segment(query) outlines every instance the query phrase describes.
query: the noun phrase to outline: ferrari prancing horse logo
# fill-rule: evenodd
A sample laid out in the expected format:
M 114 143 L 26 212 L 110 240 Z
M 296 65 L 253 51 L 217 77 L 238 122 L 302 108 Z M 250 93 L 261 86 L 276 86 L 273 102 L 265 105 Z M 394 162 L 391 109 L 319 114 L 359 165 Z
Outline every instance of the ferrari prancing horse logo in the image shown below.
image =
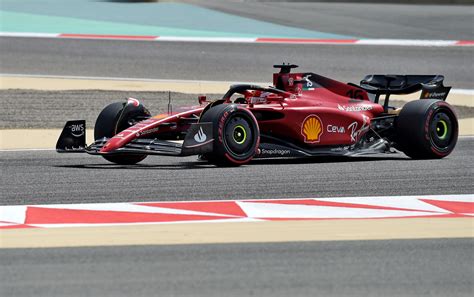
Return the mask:
M 319 143 L 320 141 L 320 136 L 322 135 L 323 131 L 322 127 L 323 125 L 321 120 L 317 115 L 311 114 L 304 119 L 301 129 L 301 133 L 304 137 L 304 142 L 307 143 Z

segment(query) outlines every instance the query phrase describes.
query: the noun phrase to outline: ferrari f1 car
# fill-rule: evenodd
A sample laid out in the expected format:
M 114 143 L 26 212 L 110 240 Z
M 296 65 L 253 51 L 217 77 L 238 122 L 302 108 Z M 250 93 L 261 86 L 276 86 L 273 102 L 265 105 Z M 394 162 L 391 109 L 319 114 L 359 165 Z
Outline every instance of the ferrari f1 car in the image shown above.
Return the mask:
M 359 84 L 343 83 L 312 73 L 291 73 L 297 65 L 282 64 L 273 66 L 281 70 L 273 75 L 273 86 L 265 87 L 249 84 L 232 85 L 222 99 L 209 102 L 205 96 L 198 97 L 199 105 L 180 112 L 170 112 L 153 116 L 138 100 L 130 98 L 125 102 L 112 103 L 104 108 L 97 118 L 94 129 L 95 142 L 87 146 L 85 142 L 85 120 L 67 121 L 57 143 L 56 150 L 62 153 L 83 152 L 104 157 L 108 161 L 119 164 L 136 164 L 150 155 L 164 155 L 179 156 L 200 155 L 202 159 L 218 165 L 244 165 L 254 158 L 281 158 L 323 156 L 354 156 L 401 151 L 412 158 L 421 159 L 442 158 L 450 154 L 456 145 L 458 134 L 458 123 L 456 115 L 451 106 L 445 101 L 451 87 L 443 86 L 444 77 L 440 75 L 368 75 Z M 407 103 L 401 108 L 391 107 L 389 100 L 391 94 L 410 94 L 421 90 L 421 98 Z

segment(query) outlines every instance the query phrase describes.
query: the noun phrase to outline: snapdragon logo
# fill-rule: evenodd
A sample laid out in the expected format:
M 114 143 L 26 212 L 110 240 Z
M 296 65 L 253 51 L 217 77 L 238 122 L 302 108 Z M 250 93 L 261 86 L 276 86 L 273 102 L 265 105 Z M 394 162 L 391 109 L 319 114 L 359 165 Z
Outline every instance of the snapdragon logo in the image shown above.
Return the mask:
M 262 155 L 276 155 L 283 156 L 288 155 L 290 154 L 290 150 L 276 149 L 262 149 L 261 152 Z

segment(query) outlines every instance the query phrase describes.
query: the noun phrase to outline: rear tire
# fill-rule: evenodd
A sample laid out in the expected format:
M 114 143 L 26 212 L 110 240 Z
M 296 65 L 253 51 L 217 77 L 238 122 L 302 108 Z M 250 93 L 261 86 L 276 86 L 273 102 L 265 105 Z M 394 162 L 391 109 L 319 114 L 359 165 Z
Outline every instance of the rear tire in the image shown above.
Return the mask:
M 213 148 L 213 152 L 204 155 L 204 158 L 210 162 L 220 166 L 239 166 L 250 162 L 253 157 L 256 153 L 259 145 L 260 136 L 257 121 L 251 112 L 234 104 L 221 104 L 208 109 L 201 117 L 200 122 L 212 122 L 214 139 Z
M 149 116 L 149 113 L 143 106 L 125 114 L 124 110 L 127 103 L 117 102 L 108 105 L 100 113 L 96 121 L 94 129 L 94 136 L 96 140 L 106 137 L 106 138 L 110 138 L 122 131 L 131 126 L 130 121 L 139 116 Z M 132 165 L 141 161 L 147 157 L 147 155 L 141 154 L 114 154 L 110 155 L 102 155 L 103 158 L 110 162 L 122 165 Z
M 450 105 L 444 101 L 429 99 L 424 99 L 407 103 L 402 109 L 396 121 L 397 141 L 400 149 L 408 156 L 415 159 L 437 159 L 445 157 L 451 153 L 456 144 L 458 136 L 458 123 L 456 115 Z

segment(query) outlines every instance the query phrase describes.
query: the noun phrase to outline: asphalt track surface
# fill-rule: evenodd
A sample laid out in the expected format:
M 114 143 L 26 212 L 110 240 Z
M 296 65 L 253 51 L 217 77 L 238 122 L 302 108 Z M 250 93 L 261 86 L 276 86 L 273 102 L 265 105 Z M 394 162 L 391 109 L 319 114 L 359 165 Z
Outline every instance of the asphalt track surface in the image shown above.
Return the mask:
M 446 76 L 445 84 L 458 88 L 474 88 L 472 75 L 474 64 L 472 47 L 421 47 L 342 45 L 302 45 L 268 44 L 204 43 L 119 41 L 105 40 L 74 40 L 0 37 L 1 73 L 48 75 L 63 75 L 168 79 L 268 82 L 271 81 L 274 70 L 271 65 L 289 62 L 300 65 L 301 71 L 314 72 L 342 81 L 359 82 L 366 74 L 442 74 Z
M 0 152 L 0 163 L 2 170 L 2 178 L 0 203 L 4 205 L 103 202 L 127 202 L 181 200 L 244 199 L 374 196 L 448 194 L 469 194 L 474 192 L 473 174 L 474 162 L 473 150 L 474 138 L 462 138 L 459 142 L 454 152 L 443 160 L 411 160 L 402 154 L 384 155 L 373 158 L 322 158 L 291 160 L 257 160 L 249 165 L 233 168 L 219 168 L 197 160 L 195 156 L 183 158 L 150 156 L 140 164 L 132 166 L 122 166 L 109 163 L 100 157 L 81 154 L 59 154 L 53 151 Z
M 455 239 L 449 240 L 437 239 L 432 240 L 347 241 L 341 242 L 311 242 L 268 244 L 236 244 L 214 245 L 110 247 L 106 248 L 28 249 L 2 250 L 0 256 L 2 286 L 0 292 L 4 296 L 247 296 L 473 296 L 473 239 Z

